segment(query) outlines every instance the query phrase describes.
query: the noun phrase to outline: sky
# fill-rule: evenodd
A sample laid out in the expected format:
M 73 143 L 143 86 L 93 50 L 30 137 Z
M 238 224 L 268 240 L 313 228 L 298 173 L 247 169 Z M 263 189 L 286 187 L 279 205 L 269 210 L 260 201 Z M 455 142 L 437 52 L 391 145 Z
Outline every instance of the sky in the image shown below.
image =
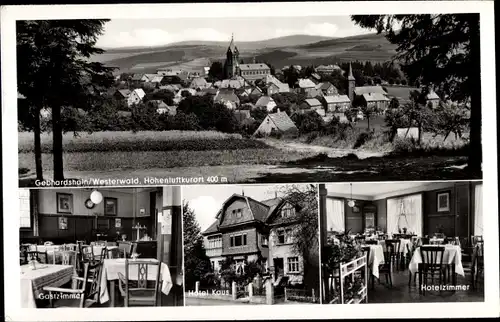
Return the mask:
M 197 220 L 200 225 L 202 231 L 209 227 L 215 220 L 215 218 L 223 203 L 233 194 L 242 194 L 243 191 L 244 195 L 259 201 L 268 199 L 275 198 L 275 192 L 277 192 L 278 197 L 281 196 L 280 191 L 282 186 L 278 185 L 218 185 L 215 187 L 212 185 L 201 185 L 197 186 L 185 186 L 183 189 L 182 196 L 183 200 L 188 202 L 190 207 L 194 212 Z
M 343 37 L 369 33 L 373 31 L 358 27 L 351 21 L 349 16 L 330 16 L 326 17 L 316 16 L 307 16 L 305 17 L 277 17 L 273 18 L 265 17 L 215 18 L 180 18 L 158 19 L 118 19 L 107 22 L 105 26 L 105 33 L 98 39 L 97 46 L 104 48 L 111 48 L 145 46 L 158 46 L 181 41 L 197 40 L 206 41 L 230 41 L 232 32 L 236 41 L 256 41 L 292 35 L 301 34 L 331 37 Z

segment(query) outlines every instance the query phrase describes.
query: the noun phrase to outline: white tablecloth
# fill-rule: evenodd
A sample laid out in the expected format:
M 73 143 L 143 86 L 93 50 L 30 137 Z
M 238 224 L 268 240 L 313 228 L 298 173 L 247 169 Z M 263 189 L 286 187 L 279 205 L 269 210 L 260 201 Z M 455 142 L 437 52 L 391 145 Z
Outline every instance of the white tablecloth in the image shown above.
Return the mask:
M 43 286 L 48 286 L 59 287 L 71 281 L 74 271 L 72 265 L 55 265 L 37 264 L 37 269 L 32 271 L 31 264 L 21 266 L 21 272 L 20 276 L 21 284 L 21 305 L 25 308 L 36 308 L 36 304 L 35 300 L 43 290 Z
M 58 250 L 62 249 L 62 245 L 31 245 L 29 250 L 31 251 L 48 252 L 46 253 L 54 252 L 54 250 Z
M 371 269 L 372 273 L 375 277 L 379 278 L 379 265 L 384 263 L 384 254 L 382 245 L 378 244 L 380 245 L 366 245 L 370 247 L 370 254 L 368 260 L 368 264 Z
M 462 263 L 462 258 L 461 250 L 460 246 L 454 245 L 442 245 L 441 247 L 446 247 L 443 256 L 443 262 L 450 265 L 454 264 L 455 268 L 455 272 L 463 277 L 465 275 Z M 422 258 L 420 250 L 420 246 L 414 253 L 409 265 L 409 269 L 412 274 L 418 272 L 418 264 L 422 262 Z M 438 247 L 440 246 L 432 246 L 434 247 Z
M 125 276 L 125 259 L 121 258 L 116 259 L 105 259 L 104 261 L 102 275 L 101 279 L 100 300 L 101 303 L 105 303 L 110 300 L 107 286 L 107 282 L 111 280 L 119 280 L 118 272 L 119 272 Z M 162 262 L 161 265 L 160 280 L 162 281 L 161 290 L 165 295 L 168 295 L 173 285 L 170 272 L 168 266 Z M 155 280 L 157 271 L 156 272 L 156 267 L 148 267 L 148 280 Z M 132 280 L 137 277 L 137 266 L 133 264 L 130 268 L 129 279 Z M 152 260 L 156 261 L 156 259 L 138 259 L 138 261 L 143 260 Z

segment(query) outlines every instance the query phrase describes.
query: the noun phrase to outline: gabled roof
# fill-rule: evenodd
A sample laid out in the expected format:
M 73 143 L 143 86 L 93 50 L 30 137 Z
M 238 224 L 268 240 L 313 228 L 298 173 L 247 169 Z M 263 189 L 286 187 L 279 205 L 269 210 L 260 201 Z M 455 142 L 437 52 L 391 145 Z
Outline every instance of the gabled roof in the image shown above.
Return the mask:
M 163 77 L 164 76 L 156 75 L 150 80 L 150 81 L 154 83 L 160 83 L 162 81 Z
M 324 96 L 325 101 L 326 99 L 327 104 L 338 103 L 350 103 L 350 100 L 348 96 L 346 95 L 335 95 L 331 96 Z
M 156 104 L 157 104 L 158 109 L 159 108 L 169 108 L 169 107 L 164 101 L 160 100 L 152 100 L 148 102 L 150 102 Z
M 267 65 L 263 63 L 256 63 L 254 64 L 240 64 L 239 66 L 240 70 L 244 71 L 249 70 L 264 70 L 269 69 L 271 68 Z
M 206 230 L 201 233 L 202 235 L 206 235 L 219 232 L 218 231 L 219 221 L 217 220 L 213 222 Z
M 306 99 L 304 102 L 308 104 L 308 105 L 312 107 L 316 106 L 320 106 L 322 105 L 318 99 L 314 98 L 310 99 Z
M 270 199 L 269 199 L 262 201 L 260 201 L 269 207 L 269 210 L 268 215 L 266 219 L 267 221 L 269 218 L 274 212 L 282 203 L 284 201 L 282 198 L 278 197 Z
M 360 96 L 364 94 L 375 93 L 385 95 L 386 93 L 382 87 L 380 86 L 363 86 L 359 87 L 355 87 L 354 91 L 356 95 L 358 95 Z
M 334 85 L 327 81 L 328 82 L 323 82 L 318 84 L 316 87 L 318 89 L 324 90 L 328 90 L 329 88 L 334 87 Z
M 214 101 L 217 102 L 225 102 L 229 101 L 230 102 L 234 102 L 239 103 L 240 101 L 237 95 L 231 90 L 222 90 L 221 88 L 214 98 Z
M 272 104 L 275 103 L 273 99 L 269 96 L 261 96 L 258 100 L 255 105 L 256 107 L 263 106 L 268 106 L 268 104 Z
M 145 93 L 143 89 L 141 88 L 136 88 L 138 89 L 134 89 L 133 92 L 134 92 L 138 95 L 140 99 L 143 99 L 146 94 Z
M 286 112 L 276 112 L 278 113 L 268 114 L 268 116 L 275 125 L 276 125 L 277 129 L 283 132 L 293 131 L 298 130 L 296 126 L 292 120 L 287 114 Z M 264 121 L 262 122 L 265 122 L 265 118 Z
M 366 93 L 362 95 L 366 102 L 370 102 L 385 101 L 389 101 L 389 100 L 385 95 L 378 93 Z
M 433 91 L 431 91 L 426 95 L 426 99 L 429 100 L 438 100 L 440 99 L 438 95 Z
M 205 88 L 196 93 L 198 96 L 211 95 L 216 95 L 218 91 L 216 88 Z
M 144 75 L 145 74 L 133 74 L 132 79 L 133 81 L 137 81 L 141 80 Z
M 192 87 L 193 85 L 197 87 L 203 87 L 207 86 L 207 83 L 205 79 L 201 77 L 196 77 L 192 79 L 191 83 Z
M 314 88 L 316 85 L 312 80 L 308 79 L 299 79 L 298 82 L 299 87 L 302 88 Z
M 122 89 L 115 91 L 120 94 L 123 98 L 128 98 L 129 94 L 130 96 L 131 91 L 128 89 Z

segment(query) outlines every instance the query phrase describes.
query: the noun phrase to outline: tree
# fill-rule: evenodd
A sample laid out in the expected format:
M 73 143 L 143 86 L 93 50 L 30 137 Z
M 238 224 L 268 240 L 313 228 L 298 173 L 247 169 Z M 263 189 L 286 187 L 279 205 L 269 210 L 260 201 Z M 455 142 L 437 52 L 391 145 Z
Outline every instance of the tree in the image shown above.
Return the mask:
M 290 68 L 284 70 L 284 77 L 286 82 L 289 86 L 291 88 L 295 88 L 297 82 L 299 78 L 299 74 L 297 70 L 292 66 L 288 67 Z
M 481 128 L 481 102 L 479 14 L 472 14 L 437 14 L 407 15 L 383 15 L 351 16 L 354 22 L 364 28 L 376 29 L 378 33 L 386 32 L 386 38 L 392 43 L 397 45 L 395 60 L 399 62 L 409 82 L 415 84 L 418 80 L 419 84 L 430 86 L 444 94 L 446 99 L 458 102 L 470 107 L 470 136 L 468 166 L 473 173 L 480 173 L 482 161 Z
M 317 190 L 315 185 L 286 185 L 278 188 L 282 195 L 284 200 L 298 207 L 298 211 L 296 211 L 295 215 L 285 219 L 291 224 L 296 223 L 292 232 L 292 241 L 293 239 L 292 251 L 303 258 L 304 278 L 304 284 L 311 288 L 317 288 L 319 285 L 318 268 L 319 270 L 319 242 L 318 211 Z
M 209 259 L 205 252 L 203 236 L 201 234 L 201 230 L 196 218 L 194 211 L 189 206 L 188 202 L 183 202 L 183 225 L 184 247 L 184 261 L 185 279 L 186 289 L 194 289 L 195 282 L 203 278 L 205 274 L 211 272 L 211 264 Z
M 108 20 L 23 20 L 17 22 L 16 28 L 17 34 L 17 59 L 18 91 L 24 96 L 31 107 L 35 122 L 35 150 L 38 154 L 40 128 L 38 127 L 39 121 L 39 113 L 44 108 L 50 108 L 52 112 L 53 160 L 54 180 L 60 181 L 64 179 L 63 168 L 63 146 L 62 141 L 63 135 L 62 108 L 81 108 L 85 110 L 101 105 L 103 100 L 100 92 L 113 84 L 114 80 L 109 73 L 112 69 L 97 62 L 91 62 L 89 57 L 105 52 L 95 46 L 98 36 L 103 33 L 103 26 Z M 35 156 L 37 172 L 41 166 L 40 156 Z
M 372 105 L 367 103 L 363 97 L 358 95 L 356 95 L 353 100 L 352 105 L 354 108 L 362 112 L 367 119 L 367 129 L 370 130 L 370 118 L 372 114 L 376 112 L 376 108 Z
M 212 63 L 212 64 L 209 71 L 209 77 L 210 75 L 213 79 L 220 80 L 224 79 L 224 70 L 222 62 L 216 61 Z

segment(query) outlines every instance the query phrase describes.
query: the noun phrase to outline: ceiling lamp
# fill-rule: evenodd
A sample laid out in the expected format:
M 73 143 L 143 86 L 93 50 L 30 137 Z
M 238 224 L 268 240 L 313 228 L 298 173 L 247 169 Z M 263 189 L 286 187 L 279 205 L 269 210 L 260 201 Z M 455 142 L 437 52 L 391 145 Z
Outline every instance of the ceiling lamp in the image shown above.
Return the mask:
M 96 190 L 93 190 L 90 196 L 91 201 L 95 204 L 98 204 L 102 202 L 103 198 L 102 193 Z
M 348 205 L 351 209 L 352 208 L 355 206 L 355 200 L 353 200 L 352 195 L 352 183 L 350 183 L 351 193 L 351 197 L 349 201 L 348 200 Z

